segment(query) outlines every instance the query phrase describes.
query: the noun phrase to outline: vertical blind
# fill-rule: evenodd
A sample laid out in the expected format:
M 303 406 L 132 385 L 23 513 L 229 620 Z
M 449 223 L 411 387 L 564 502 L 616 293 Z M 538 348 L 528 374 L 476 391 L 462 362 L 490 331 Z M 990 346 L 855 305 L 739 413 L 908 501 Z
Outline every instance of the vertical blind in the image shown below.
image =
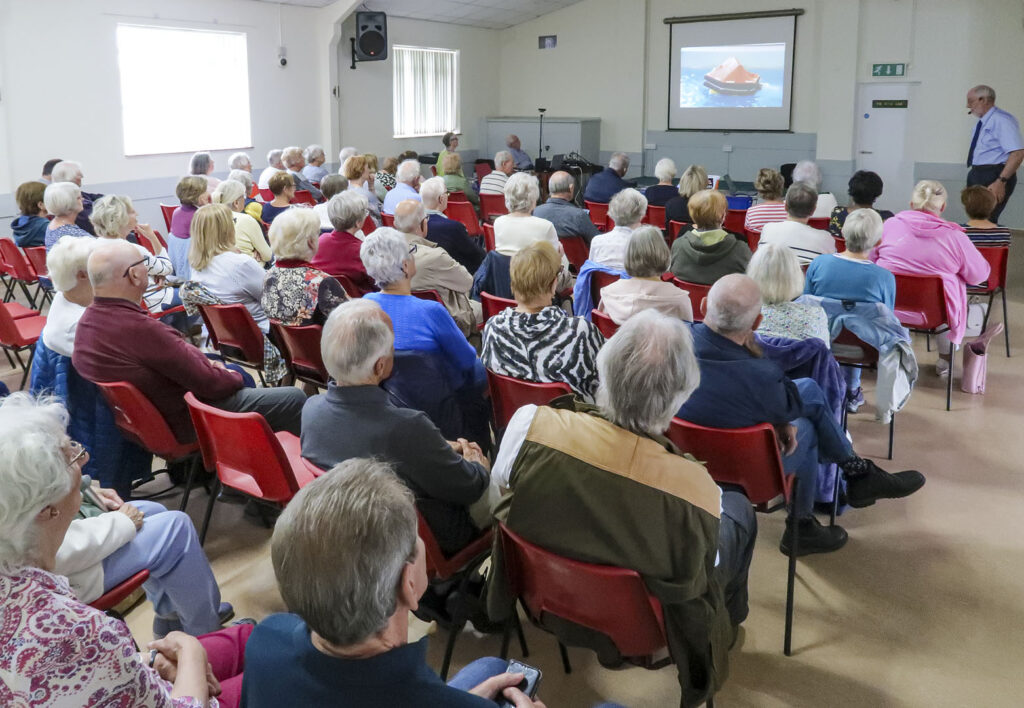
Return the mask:
M 459 133 L 458 96 L 458 50 L 452 50 L 402 46 L 393 46 L 394 63 L 393 99 L 394 111 L 394 138 L 442 134 L 450 131 Z

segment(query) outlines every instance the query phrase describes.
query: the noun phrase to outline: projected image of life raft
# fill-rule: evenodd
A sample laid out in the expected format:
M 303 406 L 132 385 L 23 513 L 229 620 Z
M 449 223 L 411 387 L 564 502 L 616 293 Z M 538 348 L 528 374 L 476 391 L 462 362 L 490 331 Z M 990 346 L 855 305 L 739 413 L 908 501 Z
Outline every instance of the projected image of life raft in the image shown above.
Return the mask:
M 681 52 L 680 75 L 680 108 L 723 107 L 759 107 L 774 108 L 783 106 L 784 67 L 786 54 L 784 43 L 770 43 L 707 47 L 682 47 Z

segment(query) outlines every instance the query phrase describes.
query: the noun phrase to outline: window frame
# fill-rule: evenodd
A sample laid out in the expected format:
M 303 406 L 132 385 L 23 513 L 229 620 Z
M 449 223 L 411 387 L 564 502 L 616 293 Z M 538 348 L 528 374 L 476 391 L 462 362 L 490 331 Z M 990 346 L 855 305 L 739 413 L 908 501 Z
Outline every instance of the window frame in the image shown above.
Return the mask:
M 460 88 L 461 62 L 461 50 L 441 47 L 430 47 L 402 44 L 394 44 L 391 48 L 395 59 L 392 71 L 393 92 L 392 97 L 392 139 L 404 139 L 442 136 L 449 132 L 461 135 L 461 92 Z M 432 52 L 450 54 L 454 57 L 453 65 L 454 69 L 451 79 L 452 91 L 452 112 L 455 124 L 443 130 L 426 132 L 416 132 L 405 134 L 401 134 L 396 130 L 397 108 L 394 98 L 397 87 L 396 73 L 399 65 L 397 58 L 399 51 Z

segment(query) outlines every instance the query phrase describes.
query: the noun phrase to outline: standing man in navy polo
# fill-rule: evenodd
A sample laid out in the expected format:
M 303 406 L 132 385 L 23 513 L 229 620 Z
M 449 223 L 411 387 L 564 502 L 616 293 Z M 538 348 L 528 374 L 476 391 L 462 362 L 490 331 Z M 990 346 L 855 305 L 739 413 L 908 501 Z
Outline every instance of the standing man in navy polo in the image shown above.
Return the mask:
M 987 85 L 978 85 L 967 92 L 967 104 L 970 114 L 979 118 L 975 128 L 968 153 L 967 164 L 970 168 L 967 178 L 967 186 L 978 185 L 987 187 L 997 198 L 997 205 L 990 218 L 993 222 L 997 221 L 1017 183 L 1016 173 L 1024 158 L 1024 147 L 1018 122 L 1013 115 L 995 106 L 996 92 Z

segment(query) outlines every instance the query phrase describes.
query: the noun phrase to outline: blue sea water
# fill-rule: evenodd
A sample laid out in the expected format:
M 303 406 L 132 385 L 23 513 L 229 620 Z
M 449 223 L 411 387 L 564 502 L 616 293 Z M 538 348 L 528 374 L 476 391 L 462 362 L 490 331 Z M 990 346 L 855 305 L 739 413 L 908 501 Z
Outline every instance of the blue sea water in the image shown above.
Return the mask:
M 680 108 L 723 107 L 766 107 L 777 108 L 783 106 L 784 73 L 782 69 L 762 69 L 751 66 L 745 66 L 746 70 L 761 75 L 761 89 L 752 95 L 730 95 L 718 93 L 704 85 L 704 75 L 710 70 L 687 70 L 682 73 L 680 85 Z

